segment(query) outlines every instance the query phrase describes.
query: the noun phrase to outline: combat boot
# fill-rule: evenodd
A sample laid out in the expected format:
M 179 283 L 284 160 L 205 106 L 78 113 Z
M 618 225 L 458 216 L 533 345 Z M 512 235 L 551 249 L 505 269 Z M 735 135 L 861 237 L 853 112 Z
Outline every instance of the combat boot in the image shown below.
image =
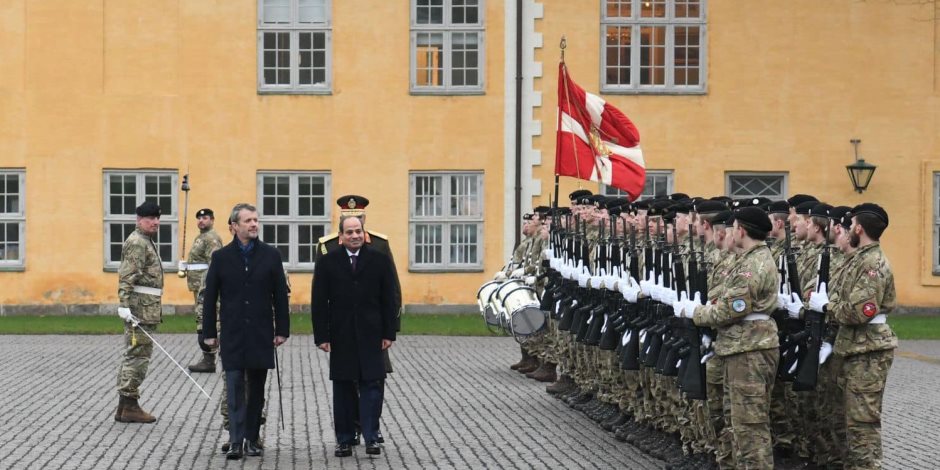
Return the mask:
M 530 373 L 534 371 L 540 367 L 540 362 L 535 356 L 530 356 L 528 362 L 522 366 L 517 369 L 517 372 L 524 374 Z
M 521 349 L 522 358 L 516 363 L 511 365 L 510 368 L 513 370 L 517 370 L 524 365 L 527 365 L 530 358 L 529 354 L 525 349 Z
M 215 353 L 208 353 L 204 352 L 202 360 L 194 364 L 187 366 L 191 372 L 204 373 L 216 373 L 215 357 Z
M 607 431 L 612 432 L 617 428 L 619 428 L 627 423 L 632 417 L 628 415 L 620 412 L 601 424 L 601 427 Z
M 119 403 L 115 412 L 114 420 L 119 422 L 123 422 L 123 414 L 127 404 L 127 399 L 123 396 L 119 396 Z
M 156 417 L 141 409 L 137 399 L 122 396 L 121 398 L 122 402 L 126 400 L 123 412 L 121 416 L 120 422 L 131 423 L 152 423 L 156 421 Z
M 556 372 L 556 364 L 545 361 L 537 370 L 525 375 L 530 378 L 540 382 L 553 382 L 557 379 Z
M 555 395 L 556 397 L 570 390 L 574 385 L 571 377 L 563 373 L 553 384 L 546 386 L 546 391 L 550 394 Z

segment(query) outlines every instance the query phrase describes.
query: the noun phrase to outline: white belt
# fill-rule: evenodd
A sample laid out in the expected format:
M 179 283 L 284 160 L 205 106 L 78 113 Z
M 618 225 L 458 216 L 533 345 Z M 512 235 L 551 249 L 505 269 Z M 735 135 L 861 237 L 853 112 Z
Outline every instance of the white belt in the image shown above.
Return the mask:
M 156 296 L 162 296 L 162 289 L 155 288 L 143 286 L 139 286 L 135 285 L 132 290 L 138 293 Z
M 748 315 L 743 318 L 744 321 L 750 321 L 769 320 L 770 318 L 771 317 L 767 314 L 755 313 L 753 313 Z
M 209 265 L 204 263 L 200 264 L 195 264 L 185 263 L 183 266 L 186 271 L 196 271 L 207 270 L 209 267 Z
M 873 317 L 868 323 L 871 324 L 882 324 L 886 323 L 888 317 L 884 314 L 878 314 Z

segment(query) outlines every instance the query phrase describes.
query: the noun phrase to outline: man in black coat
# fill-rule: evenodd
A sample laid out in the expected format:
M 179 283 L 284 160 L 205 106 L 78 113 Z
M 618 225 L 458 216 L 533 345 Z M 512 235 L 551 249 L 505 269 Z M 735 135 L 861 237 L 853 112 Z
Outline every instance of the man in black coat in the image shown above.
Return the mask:
M 355 436 L 355 414 L 357 389 L 359 417 L 367 454 L 381 454 L 381 448 L 378 442 L 378 418 L 383 402 L 383 381 L 386 376 L 383 351 L 391 347 L 396 337 L 395 329 L 397 313 L 395 273 L 389 258 L 364 244 L 364 231 L 360 218 L 345 216 L 340 218 L 340 236 L 343 246 L 322 257 L 315 267 L 312 297 L 312 317 L 315 342 L 320 349 L 330 353 L 330 378 L 333 382 L 333 401 L 335 429 L 337 444 L 334 454 L 339 457 L 349 456 Z
M 227 402 L 230 420 L 230 447 L 226 458 L 239 460 L 243 455 L 260 456 L 262 451 L 258 442 L 267 370 L 275 367 L 275 348 L 285 342 L 289 336 L 289 318 L 287 286 L 279 252 L 274 248 L 258 240 L 258 212 L 251 204 L 238 204 L 232 211 L 232 223 L 236 236 L 231 243 L 213 253 L 205 284 L 202 328 L 207 346 L 214 346 L 218 335 L 216 327 L 216 300 L 220 303 L 218 315 L 225 337 L 220 349 L 228 391 Z

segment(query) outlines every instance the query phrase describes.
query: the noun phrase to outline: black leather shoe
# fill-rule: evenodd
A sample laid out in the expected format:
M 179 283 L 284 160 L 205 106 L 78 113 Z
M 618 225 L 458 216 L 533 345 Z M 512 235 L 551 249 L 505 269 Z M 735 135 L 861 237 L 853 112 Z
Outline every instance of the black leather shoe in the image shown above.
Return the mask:
M 221 449 L 222 453 L 227 453 L 230 448 L 230 443 L 228 442 L 226 442 L 222 444 Z
M 229 449 L 226 454 L 226 458 L 229 460 L 240 460 L 243 456 L 243 445 L 239 443 L 240 444 L 231 444 Z
M 384 438 L 380 430 L 377 433 L 377 443 L 382 444 L 385 442 Z
M 250 456 L 261 456 L 263 452 L 262 447 L 255 442 L 251 441 L 252 440 L 247 440 L 245 446 L 245 455 Z
M 352 455 L 352 449 L 350 444 L 339 444 L 335 447 L 334 454 L 337 457 L 347 457 Z
M 378 442 L 371 442 L 366 444 L 366 453 L 372 455 L 377 455 L 381 454 L 381 447 Z

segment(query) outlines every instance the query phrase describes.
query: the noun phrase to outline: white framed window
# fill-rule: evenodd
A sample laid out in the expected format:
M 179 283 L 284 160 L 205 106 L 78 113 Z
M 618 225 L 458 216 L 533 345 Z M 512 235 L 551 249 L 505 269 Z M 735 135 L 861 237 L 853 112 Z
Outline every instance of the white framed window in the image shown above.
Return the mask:
M 25 266 L 25 171 L 20 169 L 0 169 L 0 270 L 22 270 Z
M 481 271 L 483 266 L 483 172 L 412 172 L 410 176 L 409 219 L 409 271 Z
M 261 224 L 261 239 L 274 247 L 280 252 L 282 261 L 287 268 L 296 271 L 312 271 L 319 238 L 325 235 L 330 229 L 331 204 L 328 203 L 328 196 L 331 192 L 331 180 L 328 172 L 275 172 L 261 171 L 257 177 L 258 188 L 257 192 L 259 217 Z
M 607 93 L 698 94 L 706 92 L 706 0 L 601 0 L 601 91 Z
M 165 270 L 173 270 L 177 269 L 178 251 L 178 229 L 179 225 L 177 184 L 178 176 L 176 171 L 162 170 L 105 170 L 104 175 L 104 270 L 116 270 L 120 264 L 123 244 L 126 239 L 136 228 L 136 207 L 146 201 L 151 201 L 159 205 L 161 209 L 160 223 L 157 235 L 154 240 Z
M 932 251 L 933 265 L 932 270 L 934 275 L 940 275 L 940 171 L 933 173 L 933 247 Z
M 787 173 L 738 172 L 730 172 L 726 174 L 726 194 L 733 199 L 737 199 L 755 197 L 765 197 L 774 200 L 779 200 L 786 199 L 788 192 Z
M 642 193 L 639 199 L 643 199 L 672 194 L 674 185 L 674 172 L 671 170 L 647 170 L 644 188 Z M 617 188 L 601 184 L 601 193 L 610 196 L 626 196 L 625 192 Z
M 258 93 L 311 94 L 326 94 L 331 91 L 332 51 L 331 0 L 258 0 Z
M 484 0 L 411 0 L 410 69 L 410 91 L 414 94 L 481 94 L 484 90 Z

